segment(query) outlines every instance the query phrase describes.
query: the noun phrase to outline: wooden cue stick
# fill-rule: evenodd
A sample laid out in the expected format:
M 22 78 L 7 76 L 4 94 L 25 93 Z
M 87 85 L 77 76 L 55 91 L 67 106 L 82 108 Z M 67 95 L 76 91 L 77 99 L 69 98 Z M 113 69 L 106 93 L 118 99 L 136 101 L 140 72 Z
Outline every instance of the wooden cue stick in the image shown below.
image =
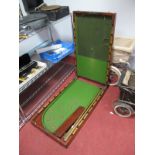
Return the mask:
M 79 117 L 83 112 L 85 109 L 85 108 L 81 106 L 79 107 L 78 107 L 68 119 L 56 130 L 54 134 L 58 137 L 61 138 L 65 133 L 74 123 Z
M 79 123 L 81 125 L 84 120 L 87 116 L 89 111 L 91 111 L 93 106 L 96 104 L 103 92 L 102 90 L 101 92 L 99 92 L 97 96 L 92 103 L 91 105 L 90 103 L 90 105 L 79 118 L 72 126 L 69 130 L 63 137 L 64 141 L 67 141 L 69 137 L 73 134 L 75 134 L 76 131 L 78 126 L 79 126 Z

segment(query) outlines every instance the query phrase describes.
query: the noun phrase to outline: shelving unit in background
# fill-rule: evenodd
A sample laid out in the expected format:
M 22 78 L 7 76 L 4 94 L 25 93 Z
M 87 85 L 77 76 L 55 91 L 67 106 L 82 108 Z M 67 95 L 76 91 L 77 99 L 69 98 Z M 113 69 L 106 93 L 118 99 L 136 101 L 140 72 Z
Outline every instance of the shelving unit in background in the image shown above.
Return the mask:
M 40 56 L 34 51 L 39 47 L 47 45 L 50 41 L 57 40 L 55 39 L 59 38 L 65 41 L 69 41 L 68 40 L 55 33 L 54 36 L 54 40 L 52 33 L 55 32 L 59 31 L 60 27 L 60 26 L 63 22 L 68 23 L 70 19 L 71 21 L 71 16 L 69 15 L 57 21 L 51 22 L 49 22 L 48 26 L 42 28 L 34 32 L 26 39 L 21 41 L 19 47 L 20 45 L 19 50 L 21 51 L 20 56 L 25 53 L 29 53 L 32 59 L 32 60 L 39 61 L 46 63 L 46 68 L 43 69 L 40 73 L 35 76 L 28 82 L 21 87 L 19 89 L 19 121 L 20 125 L 19 126 L 20 128 L 38 111 L 43 105 L 48 98 L 60 87 L 68 76 L 75 70 L 75 66 L 66 62 L 62 61 L 56 64 L 54 64 L 48 61 L 44 61 L 40 59 Z M 70 21 L 70 25 L 69 29 L 72 30 L 72 25 Z M 58 26 L 58 28 L 55 27 Z

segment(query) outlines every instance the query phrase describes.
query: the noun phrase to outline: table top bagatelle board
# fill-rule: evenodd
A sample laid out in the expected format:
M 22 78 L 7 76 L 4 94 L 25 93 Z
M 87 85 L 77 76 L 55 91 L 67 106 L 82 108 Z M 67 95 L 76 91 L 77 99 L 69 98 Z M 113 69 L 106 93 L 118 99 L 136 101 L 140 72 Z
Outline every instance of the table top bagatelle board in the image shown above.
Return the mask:
M 33 119 L 32 122 L 34 125 L 43 131 L 49 136 L 64 146 L 68 146 L 84 123 L 88 118 L 95 107 L 105 92 L 108 82 L 109 68 L 111 60 L 111 53 L 112 49 L 113 39 L 115 24 L 115 18 L 116 14 L 112 13 L 91 12 L 87 12 L 75 11 L 73 12 L 74 28 L 74 36 L 76 55 L 76 75 L 75 79 L 70 82 L 67 87 L 63 88 L 56 97 L 49 102 L 44 104 L 46 105 L 40 109 Z M 94 82 L 100 84 L 100 86 L 88 82 L 83 79 L 86 79 Z

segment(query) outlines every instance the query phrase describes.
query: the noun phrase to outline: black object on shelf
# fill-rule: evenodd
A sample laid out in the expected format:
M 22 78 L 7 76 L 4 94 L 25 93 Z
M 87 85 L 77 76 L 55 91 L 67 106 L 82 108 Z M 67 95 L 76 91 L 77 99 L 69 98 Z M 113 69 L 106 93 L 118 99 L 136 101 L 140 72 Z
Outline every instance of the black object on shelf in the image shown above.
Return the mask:
M 55 21 L 59 19 L 68 15 L 69 15 L 69 7 L 67 6 L 60 6 L 56 8 L 57 7 L 53 5 L 53 10 L 52 8 L 52 4 L 51 6 L 47 6 L 45 2 L 42 0 L 23 0 L 24 7 L 26 12 L 31 13 L 29 14 L 38 13 L 45 13 L 50 21 Z M 36 11 L 36 8 L 41 5 L 44 5 L 44 7 L 43 11 L 42 9 L 40 9 Z M 51 7 L 51 9 L 47 9 L 47 11 L 45 8 L 47 7 L 47 8 Z
M 19 69 L 20 69 L 24 66 L 30 63 L 31 61 L 31 59 L 28 53 L 25 54 L 19 57 Z
M 24 5 L 25 11 L 30 12 L 30 11 L 34 11 L 36 7 L 37 7 L 43 3 L 44 3 L 43 0 L 22 0 Z
M 62 6 L 58 9 L 57 9 L 49 11 L 42 11 L 47 14 L 49 20 L 54 21 L 66 16 L 69 15 L 69 7 L 67 6 Z
M 31 72 L 32 69 L 37 67 L 37 65 L 38 65 L 36 61 L 31 61 L 30 63 L 20 69 L 20 71 L 19 76 L 22 77 L 23 75 L 23 77 Z
M 36 61 L 32 61 L 29 55 L 27 53 L 25 54 L 19 58 L 19 69 L 20 67 L 19 75 L 20 77 L 26 75 L 24 74 L 29 74 L 27 73 L 31 72 L 31 69 L 36 67 L 37 66 L 37 62 Z

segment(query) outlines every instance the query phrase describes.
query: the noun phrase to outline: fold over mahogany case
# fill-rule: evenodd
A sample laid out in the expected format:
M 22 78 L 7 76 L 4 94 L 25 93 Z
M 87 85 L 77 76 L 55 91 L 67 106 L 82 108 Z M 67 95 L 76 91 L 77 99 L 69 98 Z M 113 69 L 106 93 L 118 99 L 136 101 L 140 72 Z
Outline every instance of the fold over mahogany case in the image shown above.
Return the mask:
M 62 89 L 57 96 L 56 96 L 42 107 L 35 116 L 32 121 L 33 124 L 52 138 L 64 146 L 68 146 L 88 118 L 95 107 L 105 92 L 108 84 L 109 68 L 111 61 L 111 56 L 115 24 L 115 18 L 116 14 L 112 13 L 94 12 L 86 12 L 76 11 L 73 12 L 74 30 L 74 38 L 76 54 L 76 75 L 75 79 L 68 84 L 68 86 Z M 98 85 L 94 84 L 98 82 Z M 92 81 L 90 82 L 86 81 Z

